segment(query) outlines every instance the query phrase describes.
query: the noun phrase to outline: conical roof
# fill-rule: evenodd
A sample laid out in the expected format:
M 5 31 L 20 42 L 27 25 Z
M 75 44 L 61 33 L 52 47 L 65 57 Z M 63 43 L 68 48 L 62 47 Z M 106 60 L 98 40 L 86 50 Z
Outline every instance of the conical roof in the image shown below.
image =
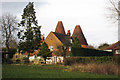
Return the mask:
M 65 34 L 64 26 L 63 25 L 62 21 L 58 21 L 58 23 L 55 30 L 56 33 Z
M 73 33 L 72 38 L 74 39 L 76 36 L 78 38 L 82 46 L 83 45 L 88 45 L 83 33 L 81 27 L 80 29 L 80 25 L 76 25 L 76 26 Z

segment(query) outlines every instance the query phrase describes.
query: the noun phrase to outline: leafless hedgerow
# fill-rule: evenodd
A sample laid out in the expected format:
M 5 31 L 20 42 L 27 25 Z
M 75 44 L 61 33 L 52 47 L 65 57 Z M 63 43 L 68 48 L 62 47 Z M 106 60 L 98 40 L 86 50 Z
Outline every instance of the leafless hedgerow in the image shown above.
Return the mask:
M 114 63 L 109 63 L 105 64 L 105 63 L 98 64 L 92 63 L 88 63 L 90 64 L 75 64 L 69 67 L 66 71 L 71 71 L 75 72 L 76 71 L 85 72 L 89 72 L 97 74 L 105 74 L 114 75 L 118 75 L 119 73 L 118 74 L 119 70 L 118 65 L 112 64 Z

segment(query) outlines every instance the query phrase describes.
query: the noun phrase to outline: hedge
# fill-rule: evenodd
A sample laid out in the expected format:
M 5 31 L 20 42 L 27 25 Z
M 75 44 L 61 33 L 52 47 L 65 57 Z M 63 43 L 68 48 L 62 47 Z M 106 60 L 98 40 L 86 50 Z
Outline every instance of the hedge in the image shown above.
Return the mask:
M 111 52 L 99 50 L 86 48 L 82 48 L 72 47 L 71 50 L 71 56 L 113 56 L 113 53 Z
M 104 56 L 100 57 L 70 57 L 66 58 L 65 63 L 63 64 L 68 65 L 76 64 L 77 62 L 77 64 L 82 63 L 82 64 L 93 63 L 106 63 L 111 62 L 109 63 L 119 64 L 120 62 L 120 58 L 119 60 L 120 56 Z

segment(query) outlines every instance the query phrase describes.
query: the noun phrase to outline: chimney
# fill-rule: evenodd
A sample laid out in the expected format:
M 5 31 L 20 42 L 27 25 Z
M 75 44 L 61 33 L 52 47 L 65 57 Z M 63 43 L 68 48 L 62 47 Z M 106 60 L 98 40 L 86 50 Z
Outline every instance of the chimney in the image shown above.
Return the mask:
M 65 34 L 64 26 L 63 25 L 62 21 L 58 21 L 55 31 L 56 33 Z
M 44 40 L 44 35 L 41 35 L 41 42 L 45 41 Z
M 69 36 L 71 35 L 70 30 L 67 31 L 67 32 L 68 37 Z

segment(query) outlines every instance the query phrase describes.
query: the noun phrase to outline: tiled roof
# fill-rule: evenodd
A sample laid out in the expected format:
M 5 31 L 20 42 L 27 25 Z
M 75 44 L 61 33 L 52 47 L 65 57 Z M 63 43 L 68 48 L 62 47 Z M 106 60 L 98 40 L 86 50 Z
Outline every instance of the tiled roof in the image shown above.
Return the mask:
M 107 48 L 105 49 L 108 50 L 112 50 L 118 47 L 119 48 L 118 46 L 120 46 L 120 41 L 119 41 L 115 43 L 114 44 Z
M 83 45 L 88 45 L 83 33 L 81 27 L 80 29 L 80 25 L 76 25 L 76 26 L 73 33 L 72 38 L 74 39 L 76 36 L 78 38 L 82 46 Z
M 65 34 L 64 26 L 63 25 L 62 21 L 58 21 L 58 23 L 55 30 L 56 33 Z
M 72 45 L 71 44 L 69 40 L 70 40 L 70 36 L 58 33 L 54 32 L 52 33 L 64 44 L 62 45 L 68 46 Z
M 120 50 L 120 45 L 114 49 L 119 50 Z

